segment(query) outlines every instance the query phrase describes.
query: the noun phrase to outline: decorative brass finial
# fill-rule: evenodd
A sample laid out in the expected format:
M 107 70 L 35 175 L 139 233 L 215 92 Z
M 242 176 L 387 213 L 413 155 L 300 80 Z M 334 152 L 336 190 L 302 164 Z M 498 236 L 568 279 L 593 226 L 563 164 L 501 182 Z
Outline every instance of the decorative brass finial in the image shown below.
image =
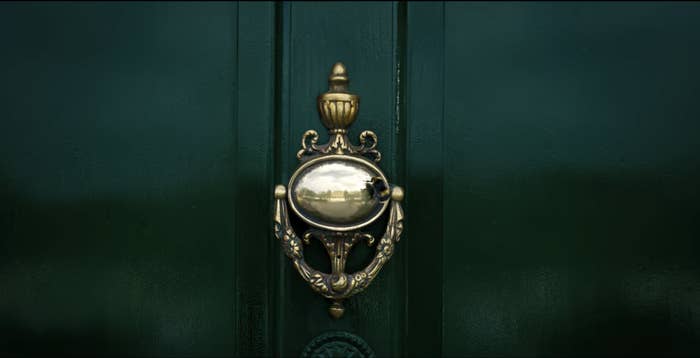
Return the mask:
M 337 62 L 332 68 L 329 78 L 329 91 L 318 96 L 317 101 L 322 124 L 328 129 L 329 137 L 329 143 L 318 145 L 319 135 L 315 130 L 311 129 L 305 132 L 302 138 L 302 149 L 298 151 L 297 158 L 303 161 L 321 154 L 351 154 L 364 156 L 376 162 L 381 161 L 381 155 L 376 148 L 378 138 L 374 132 L 367 130 L 362 132 L 359 137 L 360 145 L 353 145 L 347 137 L 348 127 L 355 121 L 359 108 L 359 96 L 348 92 L 348 85 L 349 81 L 346 68 L 341 62 Z
M 348 79 L 347 72 L 345 66 L 341 62 L 337 62 L 333 67 L 329 76 L 329 92 L 344 93 L 348 92 L 347 85 L 349 81 Z
M 323 125 L 328 129 L 330 134 L 339 133 L 346 133 L 348 128 L 354 121 L 357 115 L 359 108 L 359 96 L 348 93 L 348 83 L 349 81 L 346 69 L 342 63 L 338 62 L 333 67 L 329 76 L 329 91 L 323 94 L 318 97 L 318 107 L 322 120 Z
M 328 309 L 329 313 L 334 319 L 338 319 L 342 317 L 344 313 L 345 309 L 343 305 L 341 300 L 335 300 Z

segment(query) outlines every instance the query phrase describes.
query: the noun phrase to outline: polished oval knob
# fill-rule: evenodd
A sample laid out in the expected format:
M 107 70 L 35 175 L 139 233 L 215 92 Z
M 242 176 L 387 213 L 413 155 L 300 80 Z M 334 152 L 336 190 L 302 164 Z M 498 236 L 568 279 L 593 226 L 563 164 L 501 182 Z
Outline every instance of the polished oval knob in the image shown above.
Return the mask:
M 307 223 L 320 228 L 341 231 L 354 230 L 369 224 L 378 218 L 387 207 L 386 198 L 382 199 L 376 192 L 378 187 L 386 186 L 386 180 L 381 172 L 369 161 L 358 158 L 343 156 L 325 156 L 309 162 L 299 168 L 289 182 L 289 203 L 294 212 Z

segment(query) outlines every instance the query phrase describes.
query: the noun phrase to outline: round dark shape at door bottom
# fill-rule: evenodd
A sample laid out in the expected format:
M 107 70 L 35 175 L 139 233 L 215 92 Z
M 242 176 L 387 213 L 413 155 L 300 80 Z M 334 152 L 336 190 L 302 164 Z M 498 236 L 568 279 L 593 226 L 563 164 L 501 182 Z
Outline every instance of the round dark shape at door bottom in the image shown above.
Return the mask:
M 330 332 L 322 334 L 316 337 L 306 346 L 302 352 L 301 357 L 306 358 L 315 358 L 320 357 L 325 358 L 342 357 L 363 358 L 376 357 L 373 351 L 363 339 L 351 333 L 350 332 Z

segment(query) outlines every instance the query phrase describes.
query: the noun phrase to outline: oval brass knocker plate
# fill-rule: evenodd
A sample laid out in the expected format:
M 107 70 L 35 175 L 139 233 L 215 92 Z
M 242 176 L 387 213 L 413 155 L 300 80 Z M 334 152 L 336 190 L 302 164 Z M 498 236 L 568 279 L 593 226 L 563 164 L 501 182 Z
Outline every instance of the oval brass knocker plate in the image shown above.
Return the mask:
M 386 177 L 377 164 L 381 159 L 381 153 L 376 149 L 377 137 L 371 130 L 360 133 L 359 145 L 352 144 L 347 135 L 347 129 L 354 121 L 359 110 L 359 96 L 347 92 L 348 77 L 345 68 L 341 63 L 336 63 L 329 77 L 329 92 L 318 96 L 318 107 L 324 126 L 329 130 L 329 143 L 318 145 L 318 132 L 307 130 L 302 137 L 302 147 L 297 154 L 301 164 L 292 175 L 287 186 L 279 185 L 275 188 L 274 227 L 275 237 L 280 240 L 286 254 L 302 277 L 316 292 L 333 301 L 329 309 L 331 317 L 340 318 L 344 311 L 342 300 L 364 290 L 372 281 L 383 266 L 392 256 L 395 243 L 399 241 L 403 226 L 403 212 L 400 204 L 404 195 L 401 187 L 389 185 Z M 345 265 L 349 252 L 358 241 L 366 240 L 369 245 L 375 244 L 375 239 L 370 233 L 359 231 L 379 218 L 389 207 L 389 217 L 385 232 L 377 244 L 375 254 L 371 262 L 363 269 L 353 273 L 345 273 Z M 304 259 L 303 245 L 310 243 L 311 238 L 319 240 L 326 249 L 331 261 L 332 273 L 324 273 L 310 267 Z M 299 238 L 289 222 L 288 205 L 296 216 L 311 227 Z
M 317 227 L 328 230 L 343 231 L 358 229 L 367 225 L 376 220 L 385 210 L 388 205 L 388 201 L 380 196 L 374 185 L 372 180 L 386 183 L 386 178 L 376 165 L 362 158 L 343 155 L 328 155 L 318 157 L 308 161 L 297 169 L 290 180 L 288 198 L 290 206 L 295 213 L 306 222 Z

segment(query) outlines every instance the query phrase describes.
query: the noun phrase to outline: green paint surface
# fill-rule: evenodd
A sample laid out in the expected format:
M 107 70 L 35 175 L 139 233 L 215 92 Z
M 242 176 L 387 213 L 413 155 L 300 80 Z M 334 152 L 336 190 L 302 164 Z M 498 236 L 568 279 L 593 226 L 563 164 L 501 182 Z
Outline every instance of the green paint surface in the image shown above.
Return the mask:
M 10 3 L 0 5 L 0 221 L 0 355 L 37 354 L 164 356 L 298 356 L 308 342 L 327 331 L 348 331 L 363 338 L 379 356 L 527 356 L 700 354 L 700 216 L 700 111 L 696 103 L 700 89 L 700 7 L 691 3 L 538 3 L 247 2 L 238 3 Z M 346 63 L 350 76 L 350 90 L 362 96 L 359 115 L 349 134 L 353 141 L 364 128 L 377 132 L 383 168 L 390 181 L 405 187 L 406 230 L 394 256 L 367 291 L 346 301 L 346 317 L 334 322 L 327 314 L 328 302 L 307 288 L 272 236 L 271 207 L 273 185 L 287 182 L 297 163 L 295 156 L 303 131 L 315 128 L 326 139 L 315 106 L 316 96 L 326 90 L 328 71 L 337 60 Z M 315 243 L 306 252 L 311 264 L 329 271 L 327 254 Z M 359 244 L 348 263 L 350 269 L 364 265 L 374 250 Z
M 696 314 L 700 313 L 699 214 L 700 150 L 699 63 L 700 7 L 693 4 L 545 4 L 516 4 L 446 3 L 445 14 L 444 187 L 444 351 L 445 355 L 504 356 L 694 353 L 700 350 L 700 332 Z
M 18 3 L 0 5 L 0 40 L 2 44 L 0 98 L 0 196 L 2 201 L 0 238 L 0 354 L 27 353 L 108 354 L 149 356 L 226 355 L 233 351 L 234 289 L 233 235 L 234 121 L 236 13 L 236 4 L 117 4 Z

